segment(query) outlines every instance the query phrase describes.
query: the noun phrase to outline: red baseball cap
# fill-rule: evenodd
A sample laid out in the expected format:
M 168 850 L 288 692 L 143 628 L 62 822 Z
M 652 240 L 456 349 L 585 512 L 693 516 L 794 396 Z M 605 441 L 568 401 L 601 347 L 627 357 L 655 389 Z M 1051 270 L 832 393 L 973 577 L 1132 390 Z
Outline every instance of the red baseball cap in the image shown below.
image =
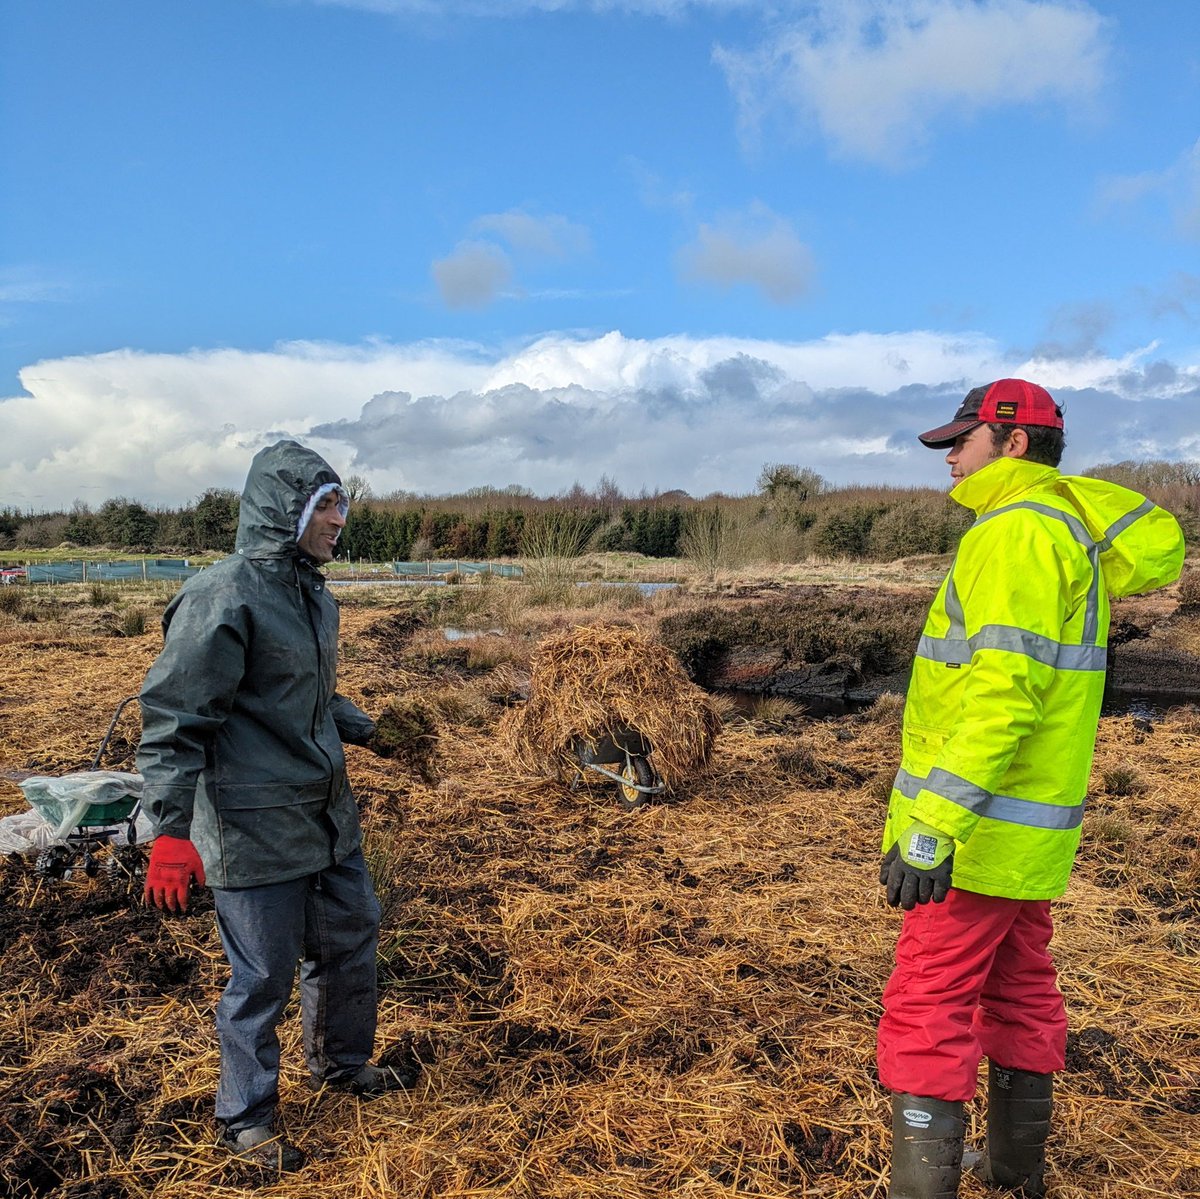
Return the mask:
M 1019 379 L 1007 378 L 970 390 L 950 422 L 919 435 L 919 440 L 929 448 L 941 449 L 951 446 L 958 437 L 985 423 L 1042 426 L 1061 430 L 1064 426 L 1062 410 L 1045 389 L 1038 385 Z

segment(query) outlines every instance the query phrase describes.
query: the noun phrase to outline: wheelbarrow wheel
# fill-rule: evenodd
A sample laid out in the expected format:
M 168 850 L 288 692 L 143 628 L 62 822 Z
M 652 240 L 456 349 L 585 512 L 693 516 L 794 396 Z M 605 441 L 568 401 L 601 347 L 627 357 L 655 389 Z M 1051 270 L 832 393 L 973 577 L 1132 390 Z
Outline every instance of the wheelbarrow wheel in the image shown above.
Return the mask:
M 140 846 L 133 844 L 114 847 L 105 860 L 105 878 L 110 886 L 117 889 L 133 887 L 141 882 L 146 872 L 147 856 Z
M 637 787 L 649 787 L 654 785 L 654 776 L 652 768 L 646 758 L 640 755 L 629 755 L 619 771 L 622 781 L 617 786 L 618 798 L 623 808 L 630 810 L 644 804 L 651 796 Z
M 40 877 L 57 880 L 62 879 L 70 872 L 74 862 L 74 856 L 71 850 L 64 845 L 59 844 L 50 846 L 39 853 L 35 861 L 35 871 Z

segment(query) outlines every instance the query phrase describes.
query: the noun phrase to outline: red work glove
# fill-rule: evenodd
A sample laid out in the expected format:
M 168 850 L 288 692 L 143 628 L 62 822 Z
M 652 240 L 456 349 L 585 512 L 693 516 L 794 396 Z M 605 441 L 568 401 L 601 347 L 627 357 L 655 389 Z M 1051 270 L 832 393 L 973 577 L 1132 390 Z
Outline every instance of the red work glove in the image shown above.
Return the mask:
M 160 835 L 155 838 L 151 850 L 144 891 L 145 903 L 175 911 L 187 911 L 189 886 L 193 877 L 199 885 L 205 884 L 205 872 L 200 856 L 191 840 Z

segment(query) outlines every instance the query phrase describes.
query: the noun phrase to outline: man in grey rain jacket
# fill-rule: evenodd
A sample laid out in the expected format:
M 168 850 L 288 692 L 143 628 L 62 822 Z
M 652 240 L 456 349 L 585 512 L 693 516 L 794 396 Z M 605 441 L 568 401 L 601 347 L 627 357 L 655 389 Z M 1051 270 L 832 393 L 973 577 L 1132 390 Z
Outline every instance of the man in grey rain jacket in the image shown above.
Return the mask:
M 137 765 L 144 778 L 144 805 L 157 826 L 146 880 L 146 901 L 170 909 L 186 909 L 191 880 L 213 888 L 218 927 L 232 974 L 215 1013 L 222 1060 L 215 1107 L 225 1146 L 236 1155 L 279 1169 L 299 1168 L 303 1154 L 280 1138 L 275 1128 L 280 1052 L 276 1030 L 301 961 L 300 986 L 305 1055 L 314 1087 L 326 1084 L 366 1097 L 412 1083 L 411 1077 L 369 1064 L 377 1019 L 376 958 L 380 911 L 362 854 L 357 808 L 347 779 L 342 743 L 370 745 L 374 722 L 335 689 L 339 611 L 317 566 L 332 560 L 349 503 L 339 477 L 319 455 L 289 440 L 262 449 L 253 460 L 242 496 L 235 554 L 189 580 L 164 612 L 164 648 L 147 673 L 140 697 L 144 725 Z

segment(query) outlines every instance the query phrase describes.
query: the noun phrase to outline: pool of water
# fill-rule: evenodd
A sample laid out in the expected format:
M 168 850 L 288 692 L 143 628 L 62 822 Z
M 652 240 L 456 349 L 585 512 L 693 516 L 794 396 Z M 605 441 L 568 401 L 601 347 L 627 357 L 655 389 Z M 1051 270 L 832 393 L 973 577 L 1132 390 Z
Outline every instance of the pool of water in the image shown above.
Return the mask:
M 675 589 L 681 585 L 677 582 L 646 582 L 605 580 L 580 581 L 576 585 L 580 587 L 596 586 L 607 587 L 636 587 L 644 595 L 651 595 L 660 591 Z
M 1101 714 L 1108 716 L 1130 715 L 1152 721 L 1160 720 L 1170 708 L 1196 704 L 1196 696 L 1192 694 L 1171 693 L 1167 692 L 1146 695 L 1130 692 L 1110 690 L 1105 695 Z

